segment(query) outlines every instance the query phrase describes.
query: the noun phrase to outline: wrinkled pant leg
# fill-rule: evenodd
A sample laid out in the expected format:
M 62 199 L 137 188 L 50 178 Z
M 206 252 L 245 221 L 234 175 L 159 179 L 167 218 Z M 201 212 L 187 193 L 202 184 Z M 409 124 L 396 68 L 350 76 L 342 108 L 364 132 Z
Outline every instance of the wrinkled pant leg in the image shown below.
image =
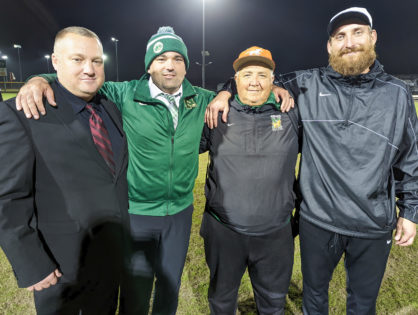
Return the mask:
M 287 226 L 267 235 L 250 237 L 250 244 L 248 270 L 253 288 L 258 314 L 262 315 L 273 314 L 284 314 L 286 298 L 290 282 L 292 272 L 294 253 L 294 242 L 290 222 Z
M 164 217 L 158 217 L 130 214 L 130 243 L 124 276 L 121 286 L 121 295 L 120 314 L 133 315 L 148 315 L 150 306 L 150 302 L 154 281 L 155 267 L 159 244 L 160 235 L 164 220 Z
M 210 314 L 221 315 L 233 315 L 236 313 L 237 305 L 238 292 L 242 277 L 247 267 L 247 236 L 239 234 L 228 228 L 214 218 L 209 214 L 206 211 L 203 216 L 202 224 L 200 233 L 204 240 L 205 253 L 206 261 L 210 271 L 210 281 L 208 293 L 208 298 L 210 310 Z
M 164 224 L 160 238 L 155 274 L 156 279 L 155 286 L 155 292 L 152 313 L 154 315 L 175 315 L 178 304 L 178 298 L 182 274 L 188 249 L 192 222 L 193 204 L 188 207 L 175 215 L 165 217 Z
M 300 240 L 301 262 L 303 281 L 303 313 L 311 315 L 316 314 L 328 314 L 328 294 L 329 284 L 334 270 L 342 256 L 344 250 L 342 244 L 340 235 L 329 231 L 324 230 L 308 222 L 301 216 L 299 229 L 300 233 Z
M 345 265 L 347 276 L 347 314 L 354 315 L 372 315 L 376 313 L 376 302 L 380 287 L 384 274 L 392 243 L 392 233 L 389 233 L 381 239 L 364 239 L 352 237 L 348 238 L 348 244 L 346 248 L 345 259 Z

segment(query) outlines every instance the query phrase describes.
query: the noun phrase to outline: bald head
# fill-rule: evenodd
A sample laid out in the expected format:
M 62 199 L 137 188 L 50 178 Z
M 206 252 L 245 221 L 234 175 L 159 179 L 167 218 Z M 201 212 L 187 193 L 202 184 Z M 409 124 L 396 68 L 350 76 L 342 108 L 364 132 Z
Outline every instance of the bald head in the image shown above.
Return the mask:
M 90 30 L 86 28 L 77 26 L 71 26 L 63 29 L 58 32 L 55 37 L 54 46 L 54 52 L 56 52 L 57 47 L 62 39 L 69 34 L 73 34 L 82 36 L 88 38 L 93 38 L 97 40 L 101 47 L 102 45 L 100 39 L 97 35 L 97 34 Z

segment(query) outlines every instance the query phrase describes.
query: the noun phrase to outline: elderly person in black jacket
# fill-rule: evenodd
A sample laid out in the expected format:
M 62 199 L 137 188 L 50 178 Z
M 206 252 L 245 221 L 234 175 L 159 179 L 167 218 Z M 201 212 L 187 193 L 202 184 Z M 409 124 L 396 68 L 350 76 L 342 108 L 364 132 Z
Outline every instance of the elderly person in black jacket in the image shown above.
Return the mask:
M 274 62 L 269 51 L 258 47 L 251 47 L 240 54 L 233 66 L 236 71 L 235 78 L 238 92 L 231 101 L 228 123 L 222 123 L 219 115 L 219 127 L 212 130 L 205 126 L 199 152 L 209 151 L 210 161 L 205 189 L 207 201 L 200 234 L 204 237 L 206 260 L 210 270 L 210 285 L 208 295 L 211 314 L 235 314 L 237 306 L 237 295 L 242 276 L 247 267 L 252 282 L 257 309 L 260 314 L 284 314 L 285 299 L 292 271 L 294 247 L 291 228 L 289 223 L 294 204 L 293 186 L 295 179 L 294 171 L 298 152 L 298 121 L 296 110 L 283 114 L 272 93 Z

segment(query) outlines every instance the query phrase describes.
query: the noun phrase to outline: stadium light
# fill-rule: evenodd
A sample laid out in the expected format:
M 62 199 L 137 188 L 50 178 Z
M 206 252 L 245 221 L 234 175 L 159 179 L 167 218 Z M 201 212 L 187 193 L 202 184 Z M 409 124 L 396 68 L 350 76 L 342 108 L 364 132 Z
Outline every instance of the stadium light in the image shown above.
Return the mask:
M 119 81 L 119 77 L 118 60 L 118 42 L 119 40 L 117 38 L 113 37 L 111 37 L 111 40 L 114 42 L 115 46 L 115 51 L 116 67 L 116 81 Z
M 13 47 L 17 49 L 18 53 L 19 70 L 20 77 L 19 78 L 19 79 L 21 83 L 23 79 L 22 74 L 22 69 L 21 58 L 20 51 L 22 48 L 22 46 L 18 44 L 14 44 Z
M 4 60 L 7 60 L 8 58 L 8 56 L 7 55 L 3 55 L 1 58 Z

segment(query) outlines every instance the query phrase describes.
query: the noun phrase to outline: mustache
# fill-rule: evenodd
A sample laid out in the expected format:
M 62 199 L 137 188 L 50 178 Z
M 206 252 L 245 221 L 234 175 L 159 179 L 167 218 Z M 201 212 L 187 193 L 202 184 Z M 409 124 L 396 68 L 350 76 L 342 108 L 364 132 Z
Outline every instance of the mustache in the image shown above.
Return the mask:
M 345 48 L 338 53 L 340 54 L 338 54 L 340 57 L 344 55 L 345 54 L 353 52 L 363 52 L 365 51 L 364 47 L 356 47 L 352 48 Z

